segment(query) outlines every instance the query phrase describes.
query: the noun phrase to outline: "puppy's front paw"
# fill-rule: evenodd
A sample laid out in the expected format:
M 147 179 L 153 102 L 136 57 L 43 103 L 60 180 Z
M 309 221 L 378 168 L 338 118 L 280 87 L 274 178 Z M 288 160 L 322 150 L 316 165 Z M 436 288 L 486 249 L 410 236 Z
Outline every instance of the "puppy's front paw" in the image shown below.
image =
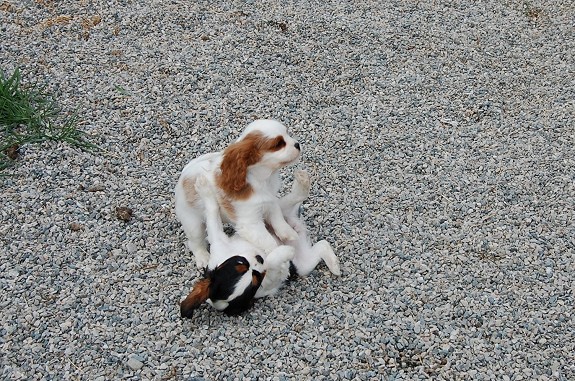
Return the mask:
M 278 266 L 283 263 L 291 261 L 295 255 L 295 248 L 291 246 L 281 245 L 271 252 L 268 256 L 266 260 L 268 265 Z
M 311 181 L 308 172 L 304 170 L 299 169 L 294 172 L 294 182 L 292 188 L 292 192 L 297 194 L 308 195 L 311 187 Z
M 201 270 L 207 267 L 209 262 L 209 253 L 207 252 L 202 252 L 200 253 L 194 253 L 195 260 L 197 268 Z
M 284 243 L 288 243 L 288 242 L 297 240 L 299 237 L 298 233 L 291 227 L 288 224 L 286 227 L 280 230 L 276 231 L 275 232 L 278 238 Z

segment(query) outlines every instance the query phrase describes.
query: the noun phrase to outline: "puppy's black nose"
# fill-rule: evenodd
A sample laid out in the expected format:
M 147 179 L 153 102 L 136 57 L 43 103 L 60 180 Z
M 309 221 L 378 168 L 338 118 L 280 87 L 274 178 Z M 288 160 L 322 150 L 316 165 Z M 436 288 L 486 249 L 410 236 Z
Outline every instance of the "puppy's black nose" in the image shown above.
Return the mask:
M 296 142 L 294 146 L 296 149 L 301 150 L 299 142 Z

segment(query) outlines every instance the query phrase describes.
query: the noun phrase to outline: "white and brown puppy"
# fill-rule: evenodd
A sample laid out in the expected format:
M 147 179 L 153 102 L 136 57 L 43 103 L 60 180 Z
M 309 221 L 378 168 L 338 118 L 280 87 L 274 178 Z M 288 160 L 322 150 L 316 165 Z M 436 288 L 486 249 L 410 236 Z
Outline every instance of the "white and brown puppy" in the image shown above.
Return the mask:
M 203 268 L 208 264 L 209 256 L 206 243 L 204 205 L 201 199 L 197 195 L 194 184 L 199 176 L 206 176 L 208 180 L 217 190 L 217 197 L 220 213 L 224 221 L 232 223 L 236 231 L 241 237 L 268 254 L 279 245 L 266 228 L 266 223 L 271 226 L 277 237 L 284 243 L 297 239 L 298 235 L 282 216 L 277 194 L 280 187 L 279 169 L 296 162 L 300 156 L 300 144 L 288 135 L 286 127 L 276 120 L 258 120 L 249 124 L 237 141 L 229 146 L 222 152 L 205 154 L 189 162 L 183 170 L 175 189 L 175 211 L 188 240 L 188 248 L 193 252 L 198 268 Z
M 309 175 L 304 171 L 296 171 L 291 192 L 278 201 L 285 219 L 297 230 L 298 238 L 285 245 L 278 241 L 278 246 L 266 256 L 263 251 L 236 234 L 230 237 L 225 234 L 220 216 L 216 193 L 207 178 L 200 176 L 196 183 L 196 193 L 204 203 L 208 238 L 210 245 L 211 256 L 203 277 L 195 283 L 191 292 L 181 303 L 180 310 L 182 317 L 192 317 L 194 311 L 206 301 L 218 310 L 230 315 L 236 315 L 246 310 L 253 304 L 254 298 L 260 298 L 274 293 L 283 285 L 290 275 L 307 276 L 316 266 L 323 259 L 333 274 L 340 275 L 339 262 L 328 242 L 324 240 L 312 246 L 308 237 L 304 221 L 298 216 L 300 204 L 308 197 L 310 186 Z

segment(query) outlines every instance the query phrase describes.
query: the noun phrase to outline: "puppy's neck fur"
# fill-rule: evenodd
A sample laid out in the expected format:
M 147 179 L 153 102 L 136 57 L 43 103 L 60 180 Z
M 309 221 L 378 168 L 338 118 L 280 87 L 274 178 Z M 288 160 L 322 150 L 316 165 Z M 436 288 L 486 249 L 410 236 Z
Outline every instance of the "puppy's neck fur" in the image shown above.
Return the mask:
M 278 177 L 278 170 L 274 170 L 266 166 L 256 164 L 248 169 L 247 178 L 247 182 L 252 185 L 252 187 L 259 189 L 269 189 L 271 185 L 275 182 Z
M 221 180 L 223 176 L 219 176 L 221 188 L 223 189 L 227 196 L 237 200 L 244 200 L 253 195 L 254 189 L 258 189 L 258 194 L 270 192 L 274 194 L 279 190 L 279 171 L 264 165 L 258 164 L 250 165 L 246 172 L 244 181 L 236 181 L 236 184 L 241 184 L 241 186 L 225 186 Z

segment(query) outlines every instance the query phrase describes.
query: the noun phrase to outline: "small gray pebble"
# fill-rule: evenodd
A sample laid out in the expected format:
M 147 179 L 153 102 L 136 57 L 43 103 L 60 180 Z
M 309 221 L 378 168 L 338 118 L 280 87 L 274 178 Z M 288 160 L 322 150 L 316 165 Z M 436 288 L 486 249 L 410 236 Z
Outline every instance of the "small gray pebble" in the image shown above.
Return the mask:
M 135 358 L 131 357 L 133 358 L 129 358 L 127 362 L 128 367 L 129 367 L 134 370 L 138 370 L 142 368 L 144 364 L 140 361 Z

